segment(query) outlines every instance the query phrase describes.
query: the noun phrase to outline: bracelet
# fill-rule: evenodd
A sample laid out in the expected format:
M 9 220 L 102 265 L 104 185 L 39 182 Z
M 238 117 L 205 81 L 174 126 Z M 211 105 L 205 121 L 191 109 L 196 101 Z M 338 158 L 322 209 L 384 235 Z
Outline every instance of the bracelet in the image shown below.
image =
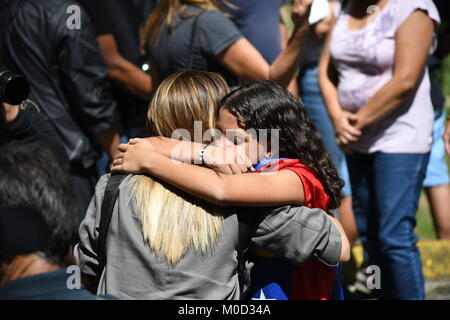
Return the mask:
M 201 149 L 199 159 L 201 164 L 204 165 L 205 165 L 204 160 L 204 155 L 206 151 L 207 148 L 213 144 L 212 142 L 208 144 L 203 148 Z

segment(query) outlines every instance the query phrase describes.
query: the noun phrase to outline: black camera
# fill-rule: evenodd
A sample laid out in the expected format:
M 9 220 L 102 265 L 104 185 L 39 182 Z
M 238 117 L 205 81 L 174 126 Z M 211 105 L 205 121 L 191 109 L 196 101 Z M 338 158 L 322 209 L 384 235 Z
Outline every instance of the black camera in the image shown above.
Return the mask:
M 2 68 L 0 71 L 0 102 L 4 102 L 13 105 L 18 105 L 28 98 L 30 90 L 30 87 L 28 82 L 23 76 Z

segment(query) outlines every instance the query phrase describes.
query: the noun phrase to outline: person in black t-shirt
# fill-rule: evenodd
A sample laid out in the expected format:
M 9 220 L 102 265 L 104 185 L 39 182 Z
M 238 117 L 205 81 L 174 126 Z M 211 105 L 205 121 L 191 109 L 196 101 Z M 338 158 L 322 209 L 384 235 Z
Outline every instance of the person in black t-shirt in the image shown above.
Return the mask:
M 155 85 L 157 77 L 154 73 L 152 77 L 145 72 L 137 65 L 142 54 L 140 43 L 140 31 L 142 16 L 138 6 L 130 0 L 99 0 L 94 2 L 90 0 L 80 0 L 81 4 L 85 9 L 93 22 L 102 54 L 108 70 L 108 76 L 111 81 L 113 92 L 119 107 L 126 132 L 129 137 L 143 136 L 145 131 L 145 116 L 150 95 Z
M 296 26 L 288 44 L 275 59 L 273 63 L 269 65 L 257 49 L 246 39 L 241 34 L 233 23 L 227 17 L 221 9 L 218 0 L 171 0 L 169 1 L 161 1 L 152 13 L 146 26 L 146 52 L 154 59 L 163 78 L 174 72 L 187 69 L 202 71 L 212 71 L 221 73 L 230 85 L 236 85 L 235 79 L 247 81 L 273 80 L 286 87 L 292 80 L 296 74 L 303 38 L 308 28 L 307 17 L 313 0 L 294 0 L 293 9 L 293 19 Z
M 142 26 L 143 25 L 144 25 L 151 13 L 158 4 L 160 0 L 133 0 L 135 7 L 137 7 L 140 13 Z

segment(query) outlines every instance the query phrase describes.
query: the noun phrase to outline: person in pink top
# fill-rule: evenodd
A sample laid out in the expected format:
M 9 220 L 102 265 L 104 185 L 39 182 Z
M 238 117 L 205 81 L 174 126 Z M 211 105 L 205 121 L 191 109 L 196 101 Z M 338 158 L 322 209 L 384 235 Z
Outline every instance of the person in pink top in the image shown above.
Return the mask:
M 420 255 L 416 245 L 417 238 L 414 232 L 418 202 L 431 147 L 434 114 L 430 93 L 430 83 L 426 63 L 433 46 L 434 36 L 440 23 L 438 11 L 431 0 L 349 0 L 343 2 L 333 30 L 328 39 L 320 62 L 319 80 L 322 93 L 334 125 L 337 139 L 342 148 L 346 151 L 354 200 L 354 206 L 360 238 L 363 244 L 366 265 L 377 265 L 381 271 L 381 285 L 373 292 L 381 299 L 424 299 L 424 284 Z

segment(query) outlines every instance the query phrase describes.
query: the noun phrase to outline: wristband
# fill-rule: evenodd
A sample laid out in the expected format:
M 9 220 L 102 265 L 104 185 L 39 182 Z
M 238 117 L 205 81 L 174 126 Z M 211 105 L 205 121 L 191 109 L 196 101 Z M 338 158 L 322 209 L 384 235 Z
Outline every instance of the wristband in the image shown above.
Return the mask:
M 199 159 L 202 165 L 205 165 L 204 160 L 204 155 L 206 151 L 207 148 L 212 145 L 212 142 L 208 144 L 203 148 L 201 149 Z

